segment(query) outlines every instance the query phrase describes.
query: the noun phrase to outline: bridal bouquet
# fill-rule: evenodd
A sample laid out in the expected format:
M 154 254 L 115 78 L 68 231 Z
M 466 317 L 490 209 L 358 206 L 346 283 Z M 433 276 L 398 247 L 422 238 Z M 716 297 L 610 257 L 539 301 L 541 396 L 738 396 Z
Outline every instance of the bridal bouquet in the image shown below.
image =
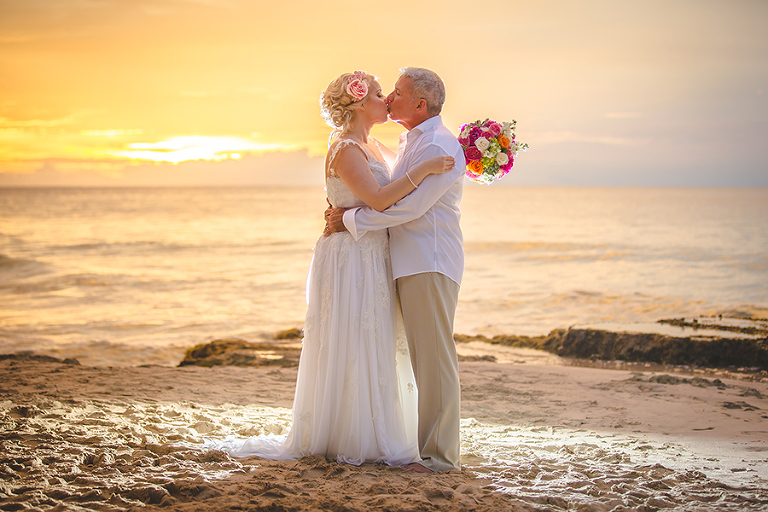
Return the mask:
M 525 151 L 529 145 L 515 141 L 515 131 L 516 121 L 506 122 L 499 122 L 487 119 L 483 121 L 478 121 L 462 125 L 458 139 L 463 149 L 467 164 L 466 176 L 470 179 L 480 183 L 489 184 L 507 174 L 512 167 L 519 151 Z

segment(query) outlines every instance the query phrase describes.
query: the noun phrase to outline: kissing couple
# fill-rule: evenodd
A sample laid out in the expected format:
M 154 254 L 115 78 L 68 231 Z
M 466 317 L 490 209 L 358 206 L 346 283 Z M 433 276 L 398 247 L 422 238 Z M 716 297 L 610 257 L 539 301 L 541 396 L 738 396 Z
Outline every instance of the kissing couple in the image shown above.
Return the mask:
M 288 461 L 311 454 L 353 464 L 376 462 L 400 466 L 419 472 L 459 469 L 460 385 L 453 327 L 464 263 L 460 215 L 465 159 L 460 143 L 443 124 L 440 116 L 445 100 L 445 86 L 439 75 L 425 68 L 403 68 L 392 92 L 385 96 L 376 77 L 361 71 L 343 74 L 330 83 L 319 98 L 323 117 L 333 129 L 325 162 L 325 181 L 329 208 L 325 211 L 326 227 L 315 247 L 307 288 L 308 307 L 289 434 L 226 440 L 219 448 L 237 456 L 255 456 Z M 369 135 L 372 127 L 390 119 L 405 127 L 396 155 Z M 395 160 L 391 170 L 385 162 Z

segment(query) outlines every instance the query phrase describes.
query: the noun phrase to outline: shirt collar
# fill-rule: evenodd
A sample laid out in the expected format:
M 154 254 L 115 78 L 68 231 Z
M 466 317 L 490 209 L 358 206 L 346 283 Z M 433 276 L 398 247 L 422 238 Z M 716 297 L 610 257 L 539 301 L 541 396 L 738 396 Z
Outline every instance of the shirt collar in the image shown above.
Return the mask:
M 442 123 L 441 116 L 437 115 L 429 118 L 407 132 L 406 131 L 407 140 L 412 140 L 413 138 L 426 132 L 434 129 Z
M 424 121 L 420 124 L 413 128 L 411 131 L 418 130 L 421 134 L 431 129 L 435 128 L 442 123 L 441 115 L 436 115 Z

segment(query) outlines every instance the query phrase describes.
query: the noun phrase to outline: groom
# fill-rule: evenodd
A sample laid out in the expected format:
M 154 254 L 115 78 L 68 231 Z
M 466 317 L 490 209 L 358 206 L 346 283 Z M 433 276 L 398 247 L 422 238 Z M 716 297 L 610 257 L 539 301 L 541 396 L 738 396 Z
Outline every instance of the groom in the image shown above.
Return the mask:
M 422 462 L 416 471 L 460 469 L 459 453 L 460 389 L 457 355 L 453 335 L 453 326 L 464 262 L 462 235 L 459 224 L 465 161 L 462 149 L 456 138 L 442 123 L 440 115 L 445 99 L 445 85 L 435 72 L 421 68 L 402 69 L 394 90 L 387 98 L 389 117 L 409 131 L 401 135 L 398 153 L 391 179 L 396 180 L 422 161 L 437 155 L 449 155 L 455 158 L 455 168 L 448 172 L 428 177 L 410 194 L 382 213 L 366 206 L 348 210 L 330 209 L 327 213 L 326 233 L 347 230 L 357 240 L 370 230 L 389 228 L 391 261 L 418 391 L 419 445 Z

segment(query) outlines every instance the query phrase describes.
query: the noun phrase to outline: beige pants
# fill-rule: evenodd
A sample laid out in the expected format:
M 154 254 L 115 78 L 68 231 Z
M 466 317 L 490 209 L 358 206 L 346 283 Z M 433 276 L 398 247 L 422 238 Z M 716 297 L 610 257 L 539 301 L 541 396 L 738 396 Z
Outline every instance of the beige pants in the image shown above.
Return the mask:
M 459 468 L 460 442 L 459 438 L 460 416 L 460 389 L 457 354 L 453 334 L 454 318 L 458 299 L 459 285 L 441 273 L 423 273 L 399 278 L 396 282 L 413 369 L 418 390 L 418 402 L 419 424 L 418 431 L 420 454 L 424 460 L 423 465 L 437 471 Z

